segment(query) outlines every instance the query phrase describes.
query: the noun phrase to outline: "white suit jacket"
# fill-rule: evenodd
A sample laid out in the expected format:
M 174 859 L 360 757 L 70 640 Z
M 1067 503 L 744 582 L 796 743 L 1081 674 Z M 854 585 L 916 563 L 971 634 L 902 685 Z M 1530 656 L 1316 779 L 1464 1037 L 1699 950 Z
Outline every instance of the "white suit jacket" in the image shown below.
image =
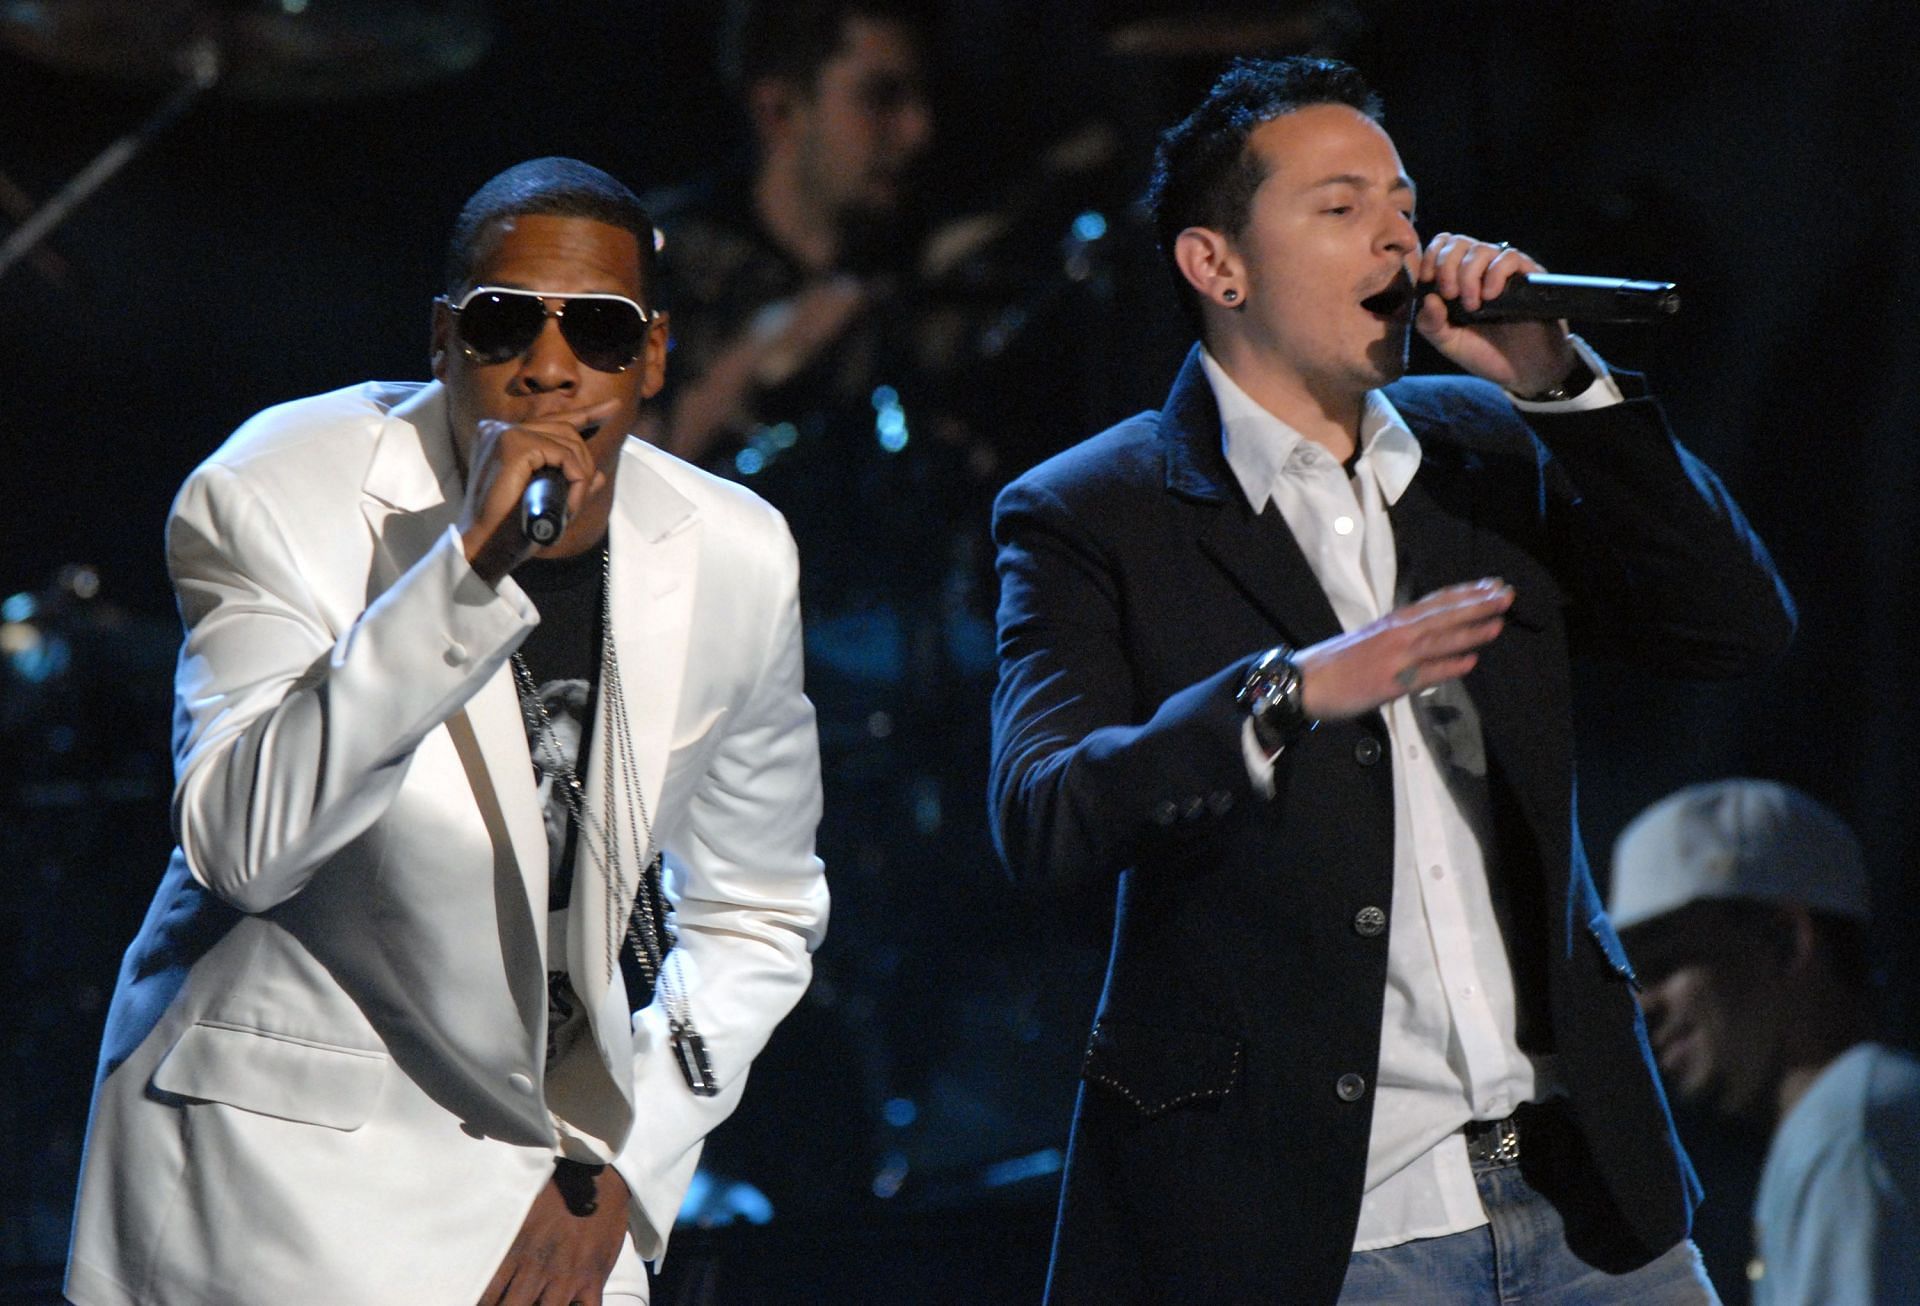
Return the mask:
M 828 899 L 812 840 L 819 813 L 819 765 L 812 708 L 802 693 L 795 550 L 782 519 L 758 498 L 634 439 L 621 452 L 611 524 L 612 623 L 644 794 L 668 862 L 683 979 L 723 1091 L 696 1098 L 674 1060 L 658 1004 L 633 1015 L 603 942 L 630 909 L 632 885 L 613 903 L 588 864 L 575 876 L 565 966 L 589 1009 L 599 1053 L 565 1083 L 544 1076 L 547 844 L 508 656 L 539 618 L 511 579 L 491 590 L 468 569 L 453 524 L 462 494 L 440 386 L 371 384 L 272 408 L 246 424 L 186 481 L 169 522 L 169 561 L 187 634 L 177 672 L 174 821 L 179 845 L 122 971 L 107 1025 L 80 1187 L 67 1290 L 77 1303 L 468 1306 L 479 1297 L 553 1166 L 556 1108 L 572 1127 L 604 1143 L 634 1195 L 629 1246 L 609 1288 L 645 1296 L 640 1257 L 659 1257 L 706 1135 L 737 1103 L 751 1060 L 806 987 Z M 586 792 L 598 802 L 605 748 L 594 748 Z

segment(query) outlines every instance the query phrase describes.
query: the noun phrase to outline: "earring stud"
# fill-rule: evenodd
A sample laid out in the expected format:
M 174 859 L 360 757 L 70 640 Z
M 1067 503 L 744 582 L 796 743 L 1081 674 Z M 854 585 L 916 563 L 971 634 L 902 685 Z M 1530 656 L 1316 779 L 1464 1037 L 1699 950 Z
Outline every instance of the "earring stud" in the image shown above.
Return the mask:
M 1239 290 L 1230 287 L 1225 289 L 1222 293 L 1223 300 L 1227 303 L 1235 303 L 1239 298 Z

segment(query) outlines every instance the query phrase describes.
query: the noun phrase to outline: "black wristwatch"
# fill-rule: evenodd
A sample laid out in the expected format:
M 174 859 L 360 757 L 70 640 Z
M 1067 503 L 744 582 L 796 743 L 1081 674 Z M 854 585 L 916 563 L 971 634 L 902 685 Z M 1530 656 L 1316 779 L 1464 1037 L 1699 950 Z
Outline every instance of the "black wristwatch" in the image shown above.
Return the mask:
M 1247 706 L 1251 716 L 1256 739 L 1269 753 L 1276 753 L 1314 729 L 1318 723 L 1307 716 L 1303 704 L 1303 678 L 1301 670 L 1294 660 L 1296 651 L 1285 645 L 1277 645 L 1263 654 L 1249 671 L 1235 700 Z

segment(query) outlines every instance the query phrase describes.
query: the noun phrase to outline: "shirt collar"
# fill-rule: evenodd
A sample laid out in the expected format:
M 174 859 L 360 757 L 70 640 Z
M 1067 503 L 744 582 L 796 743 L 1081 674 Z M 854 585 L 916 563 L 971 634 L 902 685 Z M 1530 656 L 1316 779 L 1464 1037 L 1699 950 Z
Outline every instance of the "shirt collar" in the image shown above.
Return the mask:
M 1241 388 L 1204 346 L 1200 358 L 1221 415 L 1221 437 L 1224 456 L 1253 511 L 1263 511 L 1294 451 L 1306 438 L 1259 404 Z M 1395 504 L 1415 476 L 1422 458 L 1418 440 L 1381 389 L 1367 391 L 1360 427 L 1360 473 L 1374 476 L 1386 505 Z

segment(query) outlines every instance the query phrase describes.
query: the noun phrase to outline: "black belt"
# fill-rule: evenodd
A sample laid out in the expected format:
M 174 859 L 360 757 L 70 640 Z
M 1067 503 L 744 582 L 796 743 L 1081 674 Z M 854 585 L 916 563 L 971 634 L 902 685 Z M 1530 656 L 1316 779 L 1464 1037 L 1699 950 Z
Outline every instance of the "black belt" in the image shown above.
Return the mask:
M 1516 1116 L 1511 1115 L 1501 1119 L 1489 1121 L 1470 1121 L 1463 1129 L 1470 1161 L 1473 1166 L 1483 1168 L 1517 1163 L 1521 1155 L 1521 1126 Z

